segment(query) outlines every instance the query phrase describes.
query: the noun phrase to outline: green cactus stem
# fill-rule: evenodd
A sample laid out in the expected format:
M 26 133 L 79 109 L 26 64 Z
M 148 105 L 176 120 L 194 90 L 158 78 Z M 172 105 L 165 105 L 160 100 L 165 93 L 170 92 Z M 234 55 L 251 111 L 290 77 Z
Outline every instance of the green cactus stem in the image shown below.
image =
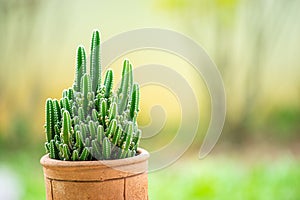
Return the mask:
M 79 92 L 80 90 L 81 79 L 82 77 L 86 72 L 86 55 L 85 50 L 83 46 L 79 46 L 77 50 L 77 52 L 76 59 L 77 57 L 76 67 L 75 71 L 76 71 L 75 77 L 74 86 L 75 91 Z
M 117 103 L 115 102 L 113 102 L 110 107 L 109 112 L 109 120 L 112 120 L 116 118 L 117 114 Z
M 52 140 L 54 136 L 54 108 L 52 100 L 49 98 L 48 100 L 47 98 L 46 105 L 46 135 L 47 140 L 49 143 L 51 139 Z
M 130 95 L 132 91 L 133 83 L 133 75 L 132 64 L 129 63 L 128 78 L 129 83 L 128 94 L 127 93 L 128 97 L 128 98 L 132 97 Z
M 67 89 L 64 89 L 62 93 L 62 96 L 63 98 L 68 96 L 68 92 Z
M 105 88 L 105 98 L 108 98 L 110 95 L 112 89 L 113 83 L 113 71 L 110 69 L 108 69 L 106 73 L 104 84 Z
M 80 121 L 84 121 L 85 119 L 84 115 L 84 111 L 82 107 L 79 107 L 78 110 L 78 116 Z
M 72 160 L 74 161 L 78 161 L 79 159 L 79 155 L 78 150 L 74 150 L 72 154 Z
M 115 134 L 113 136 L 112 142 L 116 147 L 118 143 L 122 133 L 122 129 L 120 125 L 117 127 L 117 130 Z
M 103 138 L 105 137 L 104 134 L 104 130 L 102 125 L 99 125 L 97 129 L 97 139 L 100 144 L 102 144 Z
M 128 127 L 126 135 L 124 142 L 123 140 L 122 149 L 124 149 L 126 151 L 128 151 L 129 148 L 132 140 L 133 132 L 133 123 L 129 123 L 128 126 Z
M 89 130 L 91 137 L 92 138 L 96 138 L 96 127 L 94 122 L 93 121 L 89 121 Z
M 83 107 L 84 115 L 87 116 L 88 112 L 88 93 L 90 90 L 89 91 L 90 85 L 90 79 L 88 75 L 87 74 L 83 74 L 85 75 L 83 76 L 81 81 L 82 83 L 81 91 L 83 94 Z
M 132 67 L 128 60 L 125 60 L 123 65 L 122 78 L 121 85 L 119 89 L 119 93 L 118 97 L 119 99 L 118 112 L 119 114 L 123 113 L 126 108 L 130 92 L 131 92 L 132 84 L 132 75 L 133 77 L 132 71 Z
M 84 161 L 88 159 L 89 153 L 89 148 L 87 147 L 85 147 L 82 152 L 79 158 L 79 160 Z
M 63 156 L 65 159 L 66 160 L 70 160 L 71 153 L 70 152 L 69 148 L 67 144 L 63 144 Z
M 122 73 L 121 84 L 117 92 L 118 97 L 122 92 L 122 90 L 124 86 L 125 82 L 125 78 L 128 77 L 125 75 L 129 72 L 128 71 L 129 60 L 125 59 L 123 63 L 123 68 Z
M 70 101 L 66 96 L 63 100 L 63 103 L 64 109 L 68 111 L 71 116 L 73 116 L 73 113 L 71 108 Z
M 76 131 L 75 136 L 76 142 L 74 146 L 79 149 L 82 149 L 84 145 L 83 144 L 82 137 L 80 131 Z
M 54 140 L 51 140 L 49 144 L 49 154 L 50 158 L 55 159 L 59 158 L 58 157 L 58 151 L 56 147 L 55 142 Z
M 134 138 L 133 137 L 133 141 L 132 141 L 134 145 L 133 149 L 136 151 L 137 151 L 137 147 L 138 148 L 141 136 L 141 132 L 142 134 L 141 130 L 137 130 L 137 132 Z
M 61 109 L 59 105 L 59 103 L 57 99 L 55 99 L 53 100 L 54 116 L 54 124 L 59 126 L 57 127 L 60 128 L 60 123 L 62 115 L 61 114 Z
M 97 92 L 98 86 L 99 85 L 101 84 L 101 75 L 100 56 L 100 34 L 98 30 L 96 30 L 93 32 L 91 44 L 90 67 L 90 71 L 92 86 L 92 90 L 95 94 Z
M 119 156 L 120 159 L 122 159 L 126 157 L 128 152 L 129 151 L 127 151 L 123 149 L 119 152 L 121 152 Z
M 94 110 L 93 108 L 92 113 L 92 120 L 96 122 L 98 119 L 98 113 L 95 108 Z
M 104 99 L 102 99 L 100 106 L 101 116 L 101 120 L 104 127 L 105 129 L 106 127 L 106 122 L 105 122 L 107 114 L 107 101 Z
M 109 138 L 113 138 L 112 137 L 114 134 L 117 128 L 117 121 L 118 120 L 114 119 L 112 121 L 111 120 L 107 131 L 107 135 L 105 135 Z
M 92 156 L 97 159 L 99 159 L 101 155 L 101 148 L 99 142 L 97 140 L 93 140 L 92 143 L 93 155 Z
M 64 144 L 70 145 L 70 141 L 71 129 L 70 130 L 71 124 L 70 124 L 71 122 L 70 115 L 68 111 L 66 109 L 63 114 L 63 125 L 62 129 L 63 139 Z
M 134 84 L 133 87 L 131 99 L 130 112 L 130 117 L 132 121 L 135 115 L 136 116 L 139 110 L 139 86 L 138 84 Z
M 90 137 L 86 137 L 88 138 L 85 138 L 85 145 L 86 147 L 90 147 L 91 145 L 91 141 Z
M 104 138 L 103 143 L 103 151 L 102 149 L 104 159 L 109 159 L 111 154 L 111 144 L 108 138 Z

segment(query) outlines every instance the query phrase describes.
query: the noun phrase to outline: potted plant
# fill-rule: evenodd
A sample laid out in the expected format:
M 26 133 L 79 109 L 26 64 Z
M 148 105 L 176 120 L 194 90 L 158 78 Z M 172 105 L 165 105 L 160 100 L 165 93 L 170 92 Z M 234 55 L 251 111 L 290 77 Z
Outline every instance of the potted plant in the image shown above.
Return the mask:
M 46 200 L 73 199 L 148 199 L 148 190 L 147 171 L 149 152 L 138 147 L 141 136 L 141 131 L 138 127 L 136 119 L 139 109 L 139 85 L 133 82 L 132 66 L 128 60 L 124 60 L 121 83 L 116 93 L 112 91 L 113 81 L 113 72 L 110 68 L 106 72 L 104 82 L 101 81 L 100 50 L 100 32 L 95 30 L 92 36 L 90 60 L 90 75 L 86 71 L 86 54 L 83 46 L 79 46 L 77 52 L 76 73 L 73 87 L 63 91 L 61 100 L 47 99 L 46 104 L 46 118 L 45 123 L 46 141 L 45 146 L 47 154 L 42 157 L 40 161 L 43 167 L 46 189 Z

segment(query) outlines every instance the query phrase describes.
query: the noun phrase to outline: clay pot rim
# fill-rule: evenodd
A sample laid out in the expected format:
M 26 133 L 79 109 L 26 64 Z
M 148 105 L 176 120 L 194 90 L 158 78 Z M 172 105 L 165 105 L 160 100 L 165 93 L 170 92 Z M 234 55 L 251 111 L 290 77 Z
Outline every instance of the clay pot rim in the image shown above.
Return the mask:
M 40 160 L 41 165 L 52 168 L 53 167 L 57 167 L 64 168 L 64 167 L 68 168 L 89 167 L 114 167 L 130 165 L 148 160 L 150 156 L 149 152 L 144 149 L 140 148 L 138 148 L 137 153 L 138 151 L 138 155 L 129 158 L 112 160 L 106 160 L 86 161 L 65 161 L 53 159 L 49 158 L 49 154 L 44 155 Z

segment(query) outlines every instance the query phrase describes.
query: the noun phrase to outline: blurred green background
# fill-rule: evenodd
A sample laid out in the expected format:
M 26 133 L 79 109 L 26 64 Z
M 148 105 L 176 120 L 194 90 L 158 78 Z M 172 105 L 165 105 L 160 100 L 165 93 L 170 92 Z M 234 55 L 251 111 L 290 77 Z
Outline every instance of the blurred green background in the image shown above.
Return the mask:
M 82 43 L 88 50 L 90 36 L 94 28 L 100 29 L 103 41 L 119 33 L 134 29 L 147 27 L 166 28 L 185 34 L 201 44 L 218 67 L 223 77 L 227 98 L 227 115 L 223 133 L 213 152 L 205 160 L 198 160 L 198 152 L 208 125 L 210 114 L 209 96 L 203 84 L 195 81 L 191 71 L 183 72 L 192 85 L 194 90 L 202 90 L 196 94 L 201 99 L 199 105 L 204 115 L 196 138 L 191 147 L 178 162 L 165 169 L 149 174 L 149 197 L 153 199 L 300 199 L 300 175 L 300 62 L 299 58 L 300 46 L 299 0 L 163 0 L 141 1 L 136 0 L 124 1 L 89 1 L 85 3 L 77 1 L 0 0 L 0 167 L 0 199 L 44 199 L 45 194 L 42 169 L 38 160 L 44 153 L 44 103 L 47 97 L 59 98 L 63 89 L 71 86 L 73 81 L 76 46 Z M 156 89 L 144 89 L 142 91 L 140 123 L 145 125 L 151 121 L 144 110 L 157 100 L 170 102 L 169 116 L 175 116 L 179 111 L 176 103 L 170 101 L 171 96 L 159 97 Z M 170 125 L 164 129 L 160 141 L 166 142 L 170 140 L 178 127 L 176 116 Z M 148 53 L 144 52 L 144 58 L 138 53 L 134 56 L 128 55 L 136 66 L 142 64 Z M 115 71 L 120 71 L 119 64 L 112 66 Z M 152 54 L 148 60 L 156 59 Z

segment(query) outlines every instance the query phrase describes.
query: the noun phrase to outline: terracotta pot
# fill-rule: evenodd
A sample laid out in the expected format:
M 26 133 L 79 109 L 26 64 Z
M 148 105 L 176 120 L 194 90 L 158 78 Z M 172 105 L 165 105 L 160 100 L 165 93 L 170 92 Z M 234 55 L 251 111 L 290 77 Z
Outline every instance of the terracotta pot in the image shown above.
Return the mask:
M 130 158 L 116 160 L 96 161 L 63 161 L 52 159 L 50 159 L 48 155 L 43 156 L 40 161 L 43 166 L 46 189 L 46 199 L 49 200 L 83 200 L 87 199 L 91 200 L 98 199 L 110 200 L 108 199 L 117 200 L 148 200 L 148 180 L 147 171 L 149 154 L 146 150 L 138 149 L 138 155 Z

